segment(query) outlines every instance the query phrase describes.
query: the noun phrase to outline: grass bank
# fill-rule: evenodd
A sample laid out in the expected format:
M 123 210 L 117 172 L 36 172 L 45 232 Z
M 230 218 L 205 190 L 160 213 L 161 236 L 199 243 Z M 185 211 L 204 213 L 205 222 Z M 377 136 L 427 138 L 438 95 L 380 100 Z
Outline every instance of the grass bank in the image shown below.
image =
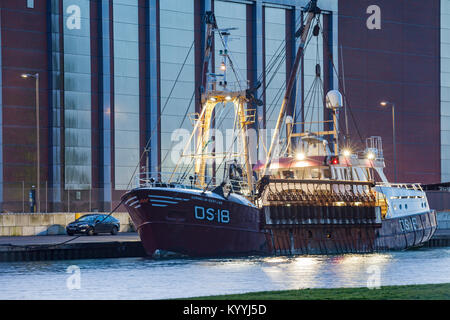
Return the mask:
M 277 291 L 270 291 L 239 294 L 213 296 L 192 298 L 192 299 L 211 300 L 412 300 L 450 300 L 450 282 L 443 284 L 410 285 L 400 286 L 384 286 L 379 289 L 357 288 L 316 289 L 308 289 Z

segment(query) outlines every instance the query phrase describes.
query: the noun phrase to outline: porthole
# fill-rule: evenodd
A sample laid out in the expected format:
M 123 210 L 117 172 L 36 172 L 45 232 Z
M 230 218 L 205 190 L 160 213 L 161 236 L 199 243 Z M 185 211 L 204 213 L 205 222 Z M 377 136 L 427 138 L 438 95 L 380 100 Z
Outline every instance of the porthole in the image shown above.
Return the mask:
M 408 209 L 408 205 L 406 203 L 405 206 L 405 210 Z
M 400 203 L 399 207 L 400 211 L 402 209 L 402 205 Z

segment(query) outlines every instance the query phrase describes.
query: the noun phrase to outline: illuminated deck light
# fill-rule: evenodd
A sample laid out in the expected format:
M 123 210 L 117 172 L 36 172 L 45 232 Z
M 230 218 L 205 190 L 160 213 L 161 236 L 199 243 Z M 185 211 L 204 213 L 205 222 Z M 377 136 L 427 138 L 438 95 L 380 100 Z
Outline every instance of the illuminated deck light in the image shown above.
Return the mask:
M 296 159 L 299 160 L 304 160 L 306 157 L 304 153 L 302 152 L 298 152 L 296 155 Z
M 348 157 L 352 154 L 350 150 L 348 149 L 344 149 L 343 151 L 343 155 L 346 157 Z

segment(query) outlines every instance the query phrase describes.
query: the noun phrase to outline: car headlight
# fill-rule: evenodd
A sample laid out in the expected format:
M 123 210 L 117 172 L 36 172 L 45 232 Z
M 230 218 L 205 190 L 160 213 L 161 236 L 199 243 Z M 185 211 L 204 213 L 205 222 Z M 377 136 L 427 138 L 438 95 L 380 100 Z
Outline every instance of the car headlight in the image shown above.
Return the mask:
M 81 225 L 78 227 L 83 228 L 87 228 L 90 226 L 86 224 L 87 225 Z

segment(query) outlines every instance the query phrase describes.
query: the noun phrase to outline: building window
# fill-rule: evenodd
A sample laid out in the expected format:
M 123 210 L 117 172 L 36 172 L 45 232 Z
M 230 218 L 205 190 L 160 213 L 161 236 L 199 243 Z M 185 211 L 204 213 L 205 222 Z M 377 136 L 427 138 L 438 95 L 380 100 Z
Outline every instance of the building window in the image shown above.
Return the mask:
M 265 102 L 266 126 L 270 141 L 271 130 L 275 128 L 280 108 L 286 82 L 286 67 L 285 58 L 286 54 L 281 48 L 285 46 L 286 30 L 286 10 L 279 8 L 265 7 L 264 17 L 265 33 L 264 37 L 265 41 L 265 65 L 266 81 Z M 279 134 L 284 135 L 284 130 Z
M 219 28 L 237 28 L 230 31 L 231 34 L 228 39 L 228 51 L 233 62 L 234 70 L 228 65 L 226 76 L 227 78 L 227 88 L 235 91 L 247 89 L 247 5 L 245 4 L 221 1 L 214 1 L 214 10 L 217 22 Z M 220 152 L 242 154 L 238 143 L 232 144 L 233 140 L 226 136 L 234 125 L 235 116 L 233 103 L 221 103 L 216 106 L 216 117 L 215 128 L 218 134 L 222 134 L 223 142 L 217 137 L 216 151 Z M 215 68 L 214 72 L 219 74 L 223 72 L 220 68 L 223 58 L 220 54 L 220 50 L 223 50 L 222 38 L 217 32 L 215 35 Z M 216 177 L 224 177 L 225 166 L 222 158 L 216 158 Z M 212 175 L 210 171 L 207 175 Z
M 34 0 L 27 0 L 27 8 L 34 8 Z
M 64 159 L 65 173 L 65 188 L 71 190 L 78 190 L 89 189 L 91 185 L 91 67 L 90 34 L 90 4 L 88 0 L 64 0 L 64 18 L 66 22 L 73 14 L 70 9 L 74 6 L 79 7 L 79 22 L 76 27 L 68 27 L 72 25 L 65 24 L 63 28 L 64 40 L 64 142 L 65 155 Z
M 138 15 L 138 0 L 122 0 L 113 2 L 114 72 L 114 153 L 115 175 L 115 190 L 125 190 L 130 182 L 139 160 L 139 48 Z
M 176 145 L 176 141 L 172 142 L 172 134 L 175 130 L 180 129 L 193 130 L 189 117 L 185 117 L 185 113 L 192 114 L 195 112 L 195 100 L 192 99 L 195 89 L 195 54 L 193 45 L 194 41 L 194 0 L 165 0 L 160 2 L 160 81 L 161 113 L 160 117 L 161 131 L 161 172 L 172 172 L 176 165 L 175 160 L 172 160 L 172 148 Z M 175 84 L 175 82 L 178 76 L 178 80 Z
M 324 130 L 324 111 L 322 103 L 320 102 L 320 98 L 324 93 L 322 92 L 323 88 L 323 84 L 318 82 L 316 76 L 316 65 L 320 64 L 320 74 L 322 80 L 323 78 L 324 63 L 323 56 L 323 42 L 322 29 L 318 36 L 312 37 L 308 46 L 307 50 L 305 50 L 303 59 L 304 65 L 303 82 L 304 80 L 304 112 L 305 130 L 312 132 L 320 131 Z M 323 27 L 323 16 L 319 18 L 320 22 L 320 26 Z M 316 22 L 311 27 L 312 29 Z M 306 14 L 304 18 L 306 19 Z

